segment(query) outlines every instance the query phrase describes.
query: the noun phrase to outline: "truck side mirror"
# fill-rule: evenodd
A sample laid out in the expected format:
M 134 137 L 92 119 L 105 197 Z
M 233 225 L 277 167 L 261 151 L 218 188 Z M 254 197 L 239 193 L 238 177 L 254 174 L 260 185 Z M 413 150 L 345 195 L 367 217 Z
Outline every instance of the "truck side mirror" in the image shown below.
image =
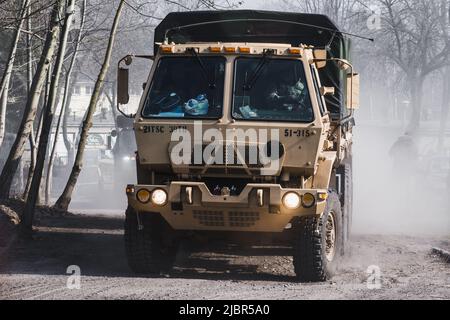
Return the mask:
M 118 70 L 117 87 L 117 97 L 118 103 L 124 105 L 128 104 L 129 100 L 129 70 L 124 68 L 119 68 Z
M 358 73 L 349 73 L 351 74 L 347 74 L 347 79 L 346 88 L 347 86 L 346 95 L 346 105 L 347 109 L 352 110 L 354 110 L 359 109 L 360 103 L 360 77 Z
M 327 66 L 327 51 L 324 49 L 316 49 L 313 51 L 314 57 L 314 59 L 318 61 L 315 62 L 317 70 L 318 69 L 321 69 Z

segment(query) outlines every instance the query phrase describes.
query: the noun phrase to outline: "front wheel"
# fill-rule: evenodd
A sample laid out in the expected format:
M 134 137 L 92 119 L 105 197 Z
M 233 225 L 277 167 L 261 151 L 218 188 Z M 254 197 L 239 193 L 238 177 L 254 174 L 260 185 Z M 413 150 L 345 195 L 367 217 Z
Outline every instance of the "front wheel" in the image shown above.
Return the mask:
M 332 277 L 336 272 L 339 263 L 341 250 L 343 243 L 343 232 L 341 206 L 338 195 L 334 192 L 331 192 L 327 200 L 326 208 L 322 216 L 311 216 L 300 219 L 295 226 L 294 252 L 293 261 L 296 275 L 300 281 L 311 282 L 324 281 Z
M 134 272 L 142 274 L 155 274 L 170 271 L 174 263 L 177 251 L 177 242 L 173 235 L 173 231 L 161 216 L 153 213 L 143 214 L 138 213 L 130 207 L 126 210 L 125 229 L 125 235 L 124 233 L 126 255 L 129 266 Z

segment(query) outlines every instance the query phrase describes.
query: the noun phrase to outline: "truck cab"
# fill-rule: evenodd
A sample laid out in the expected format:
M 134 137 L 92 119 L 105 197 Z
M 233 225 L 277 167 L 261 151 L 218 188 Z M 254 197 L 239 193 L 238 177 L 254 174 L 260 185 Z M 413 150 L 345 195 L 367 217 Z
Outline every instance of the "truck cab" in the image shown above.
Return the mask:
M 129 265 L 135 272 L 152 273 L 167 270 L 172 266 L 179 240 L 194 233 L 233 239 L 241 234 L 250 235 L 259 240 L 281 238 L 293 247 L 295 270 L 300 280 L 321 281 L 332 276 L 348 242 L 351 222 L 351 156 L 353 113 L 358 104 L 359 78 L 346 58 L 347 40 L 326 16 L 253 11 L 171 13 L 155 30 L 155 53 L 151 70 L 138 111 L 133 117 L 137 148 L 136 162 L 138 183 L 126 187 L 129 207 L 126 214 L 125 237 Z M 119 62 L 118 96 L 119 107 L 127 102 L 127 84 L 131 62 L 134 57 L 130 55 Z

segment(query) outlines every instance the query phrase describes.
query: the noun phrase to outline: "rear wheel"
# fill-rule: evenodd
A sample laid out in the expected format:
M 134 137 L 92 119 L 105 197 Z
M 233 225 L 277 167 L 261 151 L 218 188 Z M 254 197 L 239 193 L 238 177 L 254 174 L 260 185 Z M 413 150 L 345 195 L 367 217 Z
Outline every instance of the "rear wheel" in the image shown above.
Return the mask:
M 126 212 L 125 227 L 125 250 L 129 266 L 135 273 L 150 274 L 155 274 L 170 271 L 174 263 L 177 250 L 177 242 L 172 230 L 170 227 L 160 215 L 151 213 L 147 214 L 139 214 L 133 209 L 129 207 Z
M 296 224 L 295 229 L 294 252 L 293 261 L 296 275 L 300 281 L 324 281 L 332 277 L 336 272 L 339 263 L 343 242 L 343 236 L 342 215 L 340 202 L 337 193 L 331 192 L 327 200 L 327 206 L 322 216 L 312 216 L 303 218 Z

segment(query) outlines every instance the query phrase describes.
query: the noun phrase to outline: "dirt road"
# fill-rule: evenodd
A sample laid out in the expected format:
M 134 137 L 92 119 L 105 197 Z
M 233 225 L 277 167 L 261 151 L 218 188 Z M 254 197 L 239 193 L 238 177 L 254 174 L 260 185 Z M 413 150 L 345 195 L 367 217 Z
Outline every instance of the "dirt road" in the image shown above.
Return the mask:
M 108 216 L 77 215 L 65 218 L 47 218 L 40 221 L 36 239 L 29 247 L 19 243 L 10 256 L 0 261 L 0 299 L 419 299 L 450 299 L 450 266 L 429 253 L 432 246 L 449 246 L 449 239 L 399 236 L 354 236 L 352 252 L 342 267 L 339 275 L 329 282 L 314 284 L 295 283 L 290 249 L 258 248 L 242 249 L 229 252 L 220 248 L 212 249 L 206 253 L 199 252 L 188 254 L 180 252 L 175 269 L 171 274 L 154 278 L 134 276 L 128 269 L 125 259 L 122 240 L 122 215 Z M 67 283 L 77 283 L 66 272 L 70 265 L 78 265 L 81 270 L 81 289 L 68 289 Z M 380 289 L 368 289 L 366 269 L 372 265 L 373 272 L 380 270 Z M 272 256 L 276 252 L 281 256 Z M 371 281 L 372 286 L 378 282 Z

